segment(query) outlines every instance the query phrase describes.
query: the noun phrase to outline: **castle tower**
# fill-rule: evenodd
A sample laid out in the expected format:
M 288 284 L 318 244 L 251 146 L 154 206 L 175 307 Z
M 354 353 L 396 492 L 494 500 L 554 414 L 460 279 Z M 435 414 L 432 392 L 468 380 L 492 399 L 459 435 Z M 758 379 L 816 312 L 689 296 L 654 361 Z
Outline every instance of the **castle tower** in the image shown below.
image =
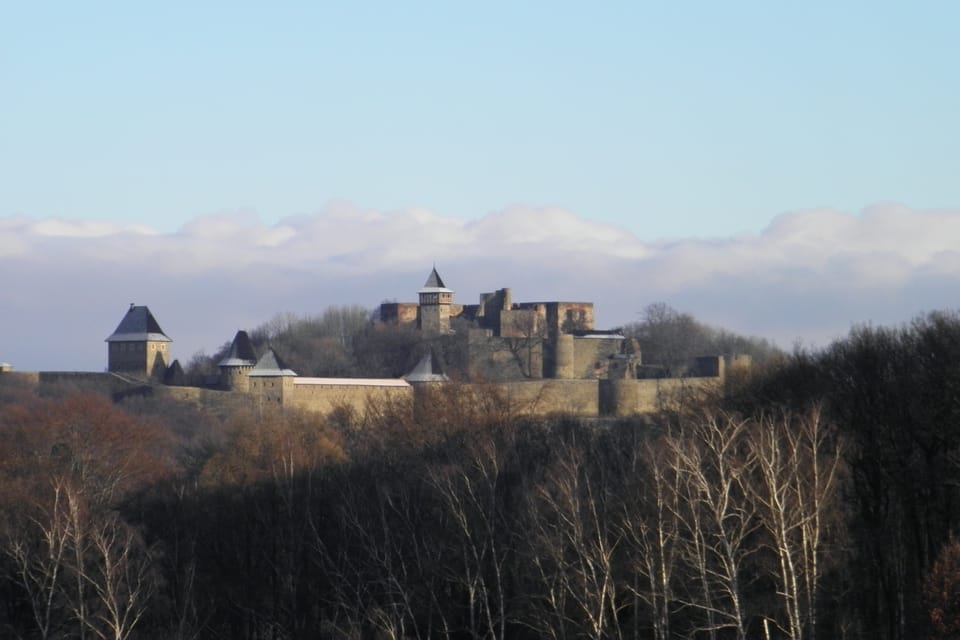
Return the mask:
M 450 313 L 453 302 L 453 291 L 445 286 L 435 267 L 434 267 L 423 288 L 419 289 L 419 328 L 426 334 L 437 335 L 450 333 Z
M 260 400 L 273 404 L 281 405 L 293 395 L 293 379 L 298 375 L 289 368 L 271 348 L 266 351 L 253 368 L 247 375 L 248 392 L 257 396 Z
M 105 340 L 108 344 L 108 371 L 142 377 L 162 380 L 170 359 L 169 350 L 172 340 L 164 334 L 157 321 L 146 306 L 137 306 L 132 303 L 115 331 Z
M 249 383 L 247 376 L 258 362 L 250 339 L 246 331 L 241 330 L 235 335 L 230 350 L 218 364 L 221 380 L 221 385 L 228 390 L 248 391 Z

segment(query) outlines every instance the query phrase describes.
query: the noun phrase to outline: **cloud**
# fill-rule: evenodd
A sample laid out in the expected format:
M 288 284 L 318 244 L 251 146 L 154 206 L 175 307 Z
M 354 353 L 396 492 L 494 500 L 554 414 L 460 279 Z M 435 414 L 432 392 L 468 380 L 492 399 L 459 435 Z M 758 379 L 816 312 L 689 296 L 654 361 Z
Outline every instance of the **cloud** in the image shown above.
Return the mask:
M 960 209 L 917 211 L 898 204 L 875 204 L 856 214 L 823 208 L 778 214 L 759 234 L 646 242 L 624 228 L 590 221 L 564 209 L 514 206 L 471 220 L 422 209 L 379 211 L 335 202 L 314 213 L 265 224 L 250 210 L 197 217 L 174 233 L 161 233 L 141 225 L 121 225 L 99 221 L 35 220 L 24 216 L 0 218 L 0 269 L 6 275 L 0 302 L 5 331 L 0 341 L 0 359 L 23 369 L 102 369 L 106 360 L 103 339 L 113 330 L 129 303 L 148 304 L 174 342 L 174 355 L 184 360 L 200 349 L 213 352 L 239 328 L 253 328 L 278 312 L 315 313 L 331 305 L 361 304 L 372 308 L 385 299 L 412 300 L 434 262 L 460 302 L 473 303 L 481 292 L 509 286 L 517 300 L 593 300 L 599 325 L 611 327 L 635 320 L 643 306 L 662 300 L 707 322 L 741 332 L 772 338 L 788 347 L 795 339 L 822 345 L 859 322 L 898 323 L 926 310 L 956 307 L 951 294 L 960 275 L 960 253 L 953 245 L 960 234 Z
M 31 233 L 41 237 L 93 238 L 128 234 L 147 235 L 154 235 L 158 232 L 148 227 L 140 225 L 118 225 L 108 222 L 92 220 L 65 220 L 52 218 L 43 220 L 30 224 Z

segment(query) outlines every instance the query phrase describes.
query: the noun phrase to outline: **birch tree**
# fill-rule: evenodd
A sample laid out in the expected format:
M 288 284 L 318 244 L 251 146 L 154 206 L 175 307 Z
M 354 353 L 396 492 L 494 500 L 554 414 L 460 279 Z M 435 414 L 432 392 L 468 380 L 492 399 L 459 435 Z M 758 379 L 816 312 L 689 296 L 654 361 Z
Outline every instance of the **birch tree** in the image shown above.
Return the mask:
M 764 417 L 752 432 L 750 443 L 753 464 L 757 472 L 757 481 L 750 486 L 758 506 L 759 517 L 768 536 L 769 545 L 776 559 L 775 577 L 786 621 L 783 627 L 792 640 L 815 639 L 817 635 L 817 602 L 820 586 L 826 513 L 833 508 L 842 448 L 831 438 L 820 408 L 815 406 L 802 416 L 786 413 L 774 418 Z
M 671 636 L 671 604 L 674 598 L 672 583 L 679 549 L 679 494 L 677 464 L 674 451 L 669 449 L 661 438 L 635 443 L 630 455 L 630 466 L 626 480 L 630 499 L 624 501 L 621 524 L 624 540 L 632 548 L 631 559 L 635 580 L 630 588 L 636 598 L 646 604 L 650 611 L 653 636 L 655 640 L 668 640 Z M 635 604 L 633 637 L 638 637 L 640 615 Z
M 713 639 L 724 629 L 732 630 L 738 640 L 745 640 L 747 632 L 747 618 L 742 580 L 748 559 L 756 550 L 749 541 L 757 527 L 755 505 L 745 484 L 748 480 L 745 470 L 744 439 L 747 423 L 732 417 L 709 414 L 687 425 L 668 439 L 679 478 L 680 497 L 677 516 L 681 524 L 683 560 L 691 569 L 698 588 L 690 590 L 682 603 L 701 613 L 704 619 L 699 629 Z
M 467 595 L 470 635 L 474 638 L 506 638 L 506 607 L 504 587 L 504 572 L 509 549 L 505 548 L 504 534 L 500 531 L 503 520 L 497 501 L 502 462 L 495 441 L 491 438 L 482 438 L 481 442 L 469 446 L 466 459 L 462 465 L 453 464 L 432 470 L 428 479 L 450 520 L 462 562 L 457 564 L 451 579 L 462 587 Z
M 587 462 L 591 447 L 572 439 L 559 444 L 553 464 L 541 484 L 535 488 L 531 505 L 531 559 L 544 591 L 539 601 L 548 614 L 539 620 L 539 631 L 552 637 L 563 638 L 578 635 L 596 639 L 622 636 L 619 619 L 621 605 L 618 598 L 617 551 L 622 541 L 622 531 L 612 524 L 612 504 L 615 499 L 610 487 L 604 480 L 601 464 L 592 466 Z

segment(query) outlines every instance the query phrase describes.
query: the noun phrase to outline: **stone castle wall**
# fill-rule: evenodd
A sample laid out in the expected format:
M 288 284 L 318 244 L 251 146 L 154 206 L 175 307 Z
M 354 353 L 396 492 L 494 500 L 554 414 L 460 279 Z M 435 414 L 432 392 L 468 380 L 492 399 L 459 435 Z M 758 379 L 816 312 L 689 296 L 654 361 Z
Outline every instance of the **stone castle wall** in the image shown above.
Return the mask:
M 414 408 L 415 388 L 402 380 L 343 380 L 288 377 L 249 377 L 249 393 L 190 387 L 166 386 L 109 373 L 42 372 L 1 372 L 0 384 L 33 388 L 48 386 L 81 392 L 108 393 L 117 401 L 140 397 L 190 402 L 219 414 L 240 408 L 255 409 L 269 405 L 293 408 L 325 414 L 344 409 L 362 417 L 372 409 L 398 403 Z M 445 383 L 452 390 L 496 397 L 506 412 L 517 415 L 537 416 L 562 413 L 584 417 L 633 415 L 673 409 L 704 395 L 719 392 L 724 382 L 720 365 L 721 376 L 673 379 L 530 379 L 502 382 Z
M 382 303 L 380 306 L 380 316 L 382 322 L 411 326 L 416 326 L 418 323 L 419 305 L 416 303 L 394 303 Z
M 283 400 L 283 405 L 327 415 L 339 410 L 346 410 L 363 417 L 371 410 L 379 406 L 387 406 L 398 402 L 412 406 L 413 398 L 413 387 L 402 381 L 390 381 L 398 384 L 352 384 L 340 382 L 334 383 L 322 379 L 300 378 L 292 378 L 292 384 L 285 389 L 287 393 Z M 358 383 L 365 382 L 359 379 Z
M 146 375 L 161 378 L 169 363 L 168 343 L 157 341 L 118 341 L 108 343 L 108 371 L 125 373 L 141 376 Z
M 578 378 L 596 378 L 604 376 L 606 365 L 612 357 L 620 352 L 623 342 L 622 338 L 606 337 L 585 337 L 573 339 L 574 358 L 573 377 Z
M 518 381 L 543 378 L 544 372 L 543 366 L 544 344 L 540 338 L 511 338 L 491 335 L 491 330 L 471 329 L 468 335 L 467 355 L 469 379 L 474 382 L 495 381 Z
M 710 378 L 616 379 L 599 380 L 599 411 L 601 415 L 625 416 L 663 411 L 676 409 L 708 394 L 719 392 L 722 387 L 723 378 Z
M 543 380 L 529 380 L 506 383 L 468 383 L 461 386 L 466 390 L 486 394 L 492 393 L 503 403 L 504 409 L 515 415 L 538 416 L 562 413 L 584 417 L 594 417 L 599 415 L 598 380 L 561 380 L 545 379 Z
M 257 377 L 249 376 L 248 381 L 249 393 L 261 403 L 267 403 L 281 405 L 292 398 L 292 377 Z

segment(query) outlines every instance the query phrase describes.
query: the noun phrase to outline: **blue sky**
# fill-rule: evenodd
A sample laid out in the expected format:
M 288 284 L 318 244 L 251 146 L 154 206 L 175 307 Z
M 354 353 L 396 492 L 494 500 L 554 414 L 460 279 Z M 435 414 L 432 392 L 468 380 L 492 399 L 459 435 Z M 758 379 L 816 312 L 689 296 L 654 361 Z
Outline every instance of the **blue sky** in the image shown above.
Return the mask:
M 960 263 L 960 198 L 957 191 L 960 97 L 958 74 L 960 4 L 949 2 L 423 3 L 9 2 L 0 4 L 0 273 L 18 276 L 0 290 L 0 314 L 6 326 L 0 357 L 22 368 L 100 368 L 106 355 L 102 343 L 130 302 L 149 305 L 186 359 L 282 312 L 317 313 L 330 304 L 365 304 L 412 297 L 435 260 L 462 302 L 475 302 L 477 293 L 511 285 L 517 299 L 594 299 L 600 325 L 629 323 L 650 302 L 665 301 L 708 322 L 779 341 L 825 343 L 858 322 L 897 323 L 928 310 L 954 306 Z
M 331 200 L 380 209 L 421 206 L 470 219 L 513 204 L 565 207 L 589 219 L 621 225 L 648 239 L 760 231 L 776 213 L 825 205 L 852 211 L 883 200 L 930 208 L 956 204 L 956 149 L 960 147 L 960 83 L 956 83 L 958 5 L 954 3 L 813 2 L 575 3 L 434 3 L 47 2 L 6 4 L 0 15 L 0 79 L 4 88 L 0 132 L 0 214 L 135 221 L 172 231 L 196 215 L 239 209 L 253 210 L 266 222 L 315 211 Z

